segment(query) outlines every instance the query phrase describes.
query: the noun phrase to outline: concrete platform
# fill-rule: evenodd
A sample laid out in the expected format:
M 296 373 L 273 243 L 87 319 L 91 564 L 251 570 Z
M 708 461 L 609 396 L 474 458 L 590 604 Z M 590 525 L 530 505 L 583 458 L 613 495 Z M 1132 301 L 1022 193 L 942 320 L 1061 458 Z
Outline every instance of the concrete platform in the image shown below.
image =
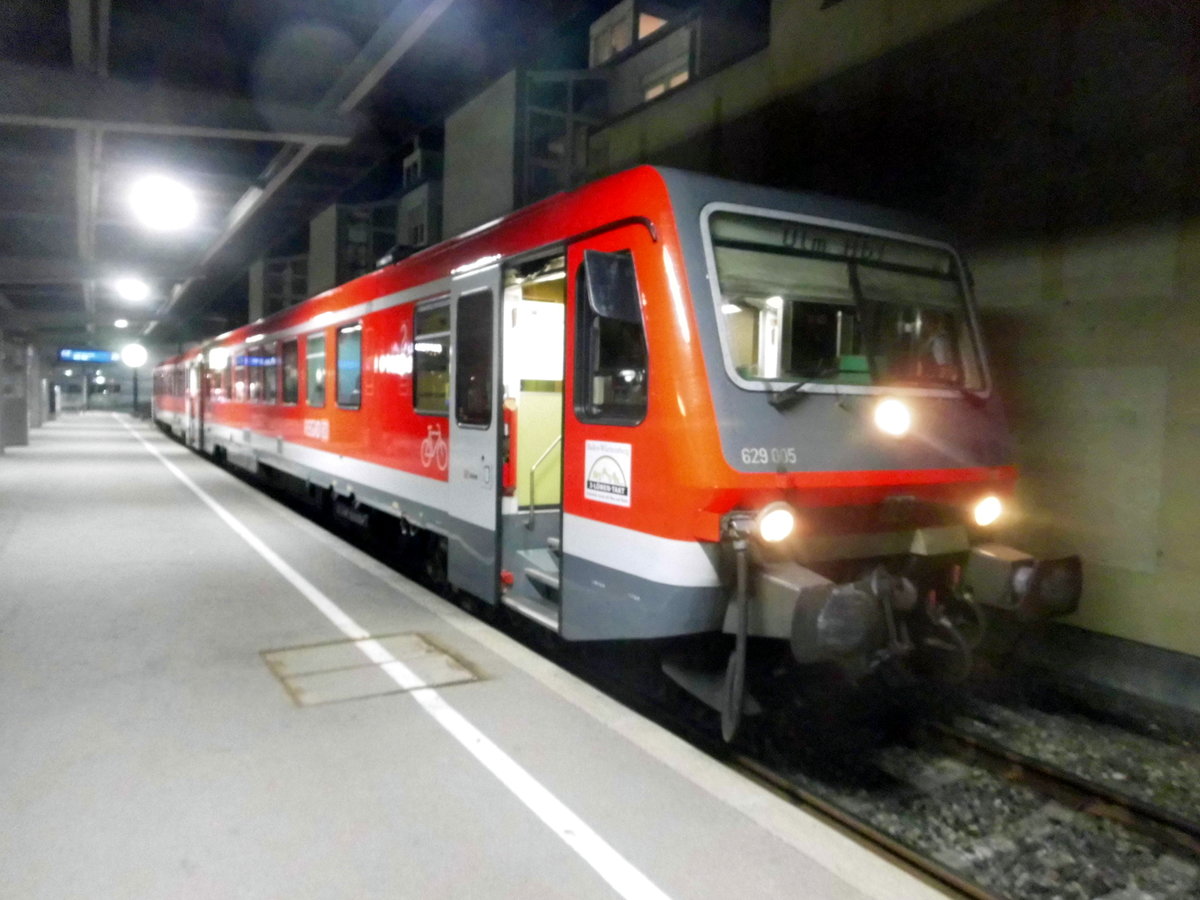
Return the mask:
M 0 896 L 17 898 L 668 897 L 926 898 L 946 895 L 777 797 L 750 784 L 571 676 L 158 434 L 151 426 L 108 414 L 84 414 L 52 422 L 0 458 Z M 287 678 L 318 679 L 323 672 L 342 674 L 321 684 L 320 702 L 299 706 Z M 351 700 L 363 683 L 374 696 Z

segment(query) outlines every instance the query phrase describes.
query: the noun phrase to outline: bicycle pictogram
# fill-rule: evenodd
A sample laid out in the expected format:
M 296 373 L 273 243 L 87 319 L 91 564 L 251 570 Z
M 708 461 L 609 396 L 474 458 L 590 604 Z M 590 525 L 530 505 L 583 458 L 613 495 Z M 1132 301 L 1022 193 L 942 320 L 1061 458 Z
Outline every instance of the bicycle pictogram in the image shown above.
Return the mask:
M 446 470 L 448 466 L 448 445 L 441 432 L 440 425 L 436 424 L 428 426 L 428 433 L 421 445 L 421 462 L 423 467 L 428 467 L 436 459 L 437 467 L 441 470 Z

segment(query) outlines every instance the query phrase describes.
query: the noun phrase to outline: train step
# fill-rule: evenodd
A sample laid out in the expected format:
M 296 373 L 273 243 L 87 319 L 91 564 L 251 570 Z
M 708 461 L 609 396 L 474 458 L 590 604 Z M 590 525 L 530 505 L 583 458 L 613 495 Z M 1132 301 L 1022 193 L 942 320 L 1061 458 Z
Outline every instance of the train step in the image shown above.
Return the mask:
M 557 633 L 559 629 L 559 605 L 542 597 L 532 598 L 512 593 L 503 595 L 501 599 L 505 606 L 549 629 Z
M 560 588 L 560 579 L 557 572 L 549 572 L 530 567 L 523 570 L 526 577 L 546 598 L 557 601 Z

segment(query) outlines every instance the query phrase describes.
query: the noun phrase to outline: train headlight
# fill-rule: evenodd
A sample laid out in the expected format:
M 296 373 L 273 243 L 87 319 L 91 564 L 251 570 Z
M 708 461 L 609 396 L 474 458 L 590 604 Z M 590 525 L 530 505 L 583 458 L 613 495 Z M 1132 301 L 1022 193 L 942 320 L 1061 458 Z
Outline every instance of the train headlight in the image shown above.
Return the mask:
M 993 495 L 989 495 L 978 502 L 975 506 L 973 512 L 974 519 L 977 525 L 986 527 L 996 522 L 1003 512 L 1003 505 L 999 498 Z
M 912 423 L 912 415 L 907 405 L 898 399 L 892 398 L 885 398 L 876 405 L 874 413 L 874 420 L 877 427 L 882 431 L 890 435 L 899 437 L 907 433 Z
M 784 540 L 792 534 L 796 525 L 796 515 L 793 509 L 786 503 L 782 501 L 777 501 L 769 504 L 760 511 L 755 519 L 755 529 L 759 538 L 766 543 L 777 543 Z

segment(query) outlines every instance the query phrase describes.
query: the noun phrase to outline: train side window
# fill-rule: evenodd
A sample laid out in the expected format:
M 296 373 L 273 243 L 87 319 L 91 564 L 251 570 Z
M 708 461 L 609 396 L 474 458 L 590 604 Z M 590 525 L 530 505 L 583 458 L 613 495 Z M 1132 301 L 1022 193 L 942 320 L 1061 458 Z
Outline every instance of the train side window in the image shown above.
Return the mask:
M 238 402 L 247 402 L 249 395 L 247 380 L 247 347 L 239 347 L 233 353 L 233 399 Z
M 413 378 L 413 395 L 414 409 L 419 413 L 445 415 L 449 412 L 449 354 L 450 308 L 446 298 L 419 305 L 414 311 Z
M 339 407 L 347 409 L 359 409 L 361 405 L 361 348 L 362 324 L 340 328 L 337 334 L 336 363 L 336 402 Z
M 582 421 L 632 425 L 643 421 L 647 410 L 648 355 L 638 288 L 632 255 L 629 251 L 611 253 L 588 250 L 577 272 L 576 358 L 575 403 L 577 416 Z
M 246 375 L 248 400 L 253 403 L 259 403 L 262 399 L 262 388 L 264 361 L 263 347 L 257 344 L 252 347 L 247 347 L 243 358 L 247 367 Z
M 493 313 L 494 301 L 492 291 L 484 289 L 461 296 L 458 301 L 458 314 L 455 338 L 455 417 L 459 424 L 484 428 L 491 426 L 493 379 Z
M 283 342 L 281 351 L 282 375 L 282 402 L 286 404 L 294 404 L 298 402 L 299 388 L 299 364 L 298 343 L 295 339 Z
M 326 375 L 325 358 L 325 335 L 317 333 L 306 337 L 307 396 L 307 406 L 312 407 L 325 407 L 325 379 Z
M 279 362 L 278 343 L 273 343 L 263 348 L 262 355 L 262 373 L 263 377 L 262 388 L 262 403 L 273 404 L 277 401 L 278 390 Z

